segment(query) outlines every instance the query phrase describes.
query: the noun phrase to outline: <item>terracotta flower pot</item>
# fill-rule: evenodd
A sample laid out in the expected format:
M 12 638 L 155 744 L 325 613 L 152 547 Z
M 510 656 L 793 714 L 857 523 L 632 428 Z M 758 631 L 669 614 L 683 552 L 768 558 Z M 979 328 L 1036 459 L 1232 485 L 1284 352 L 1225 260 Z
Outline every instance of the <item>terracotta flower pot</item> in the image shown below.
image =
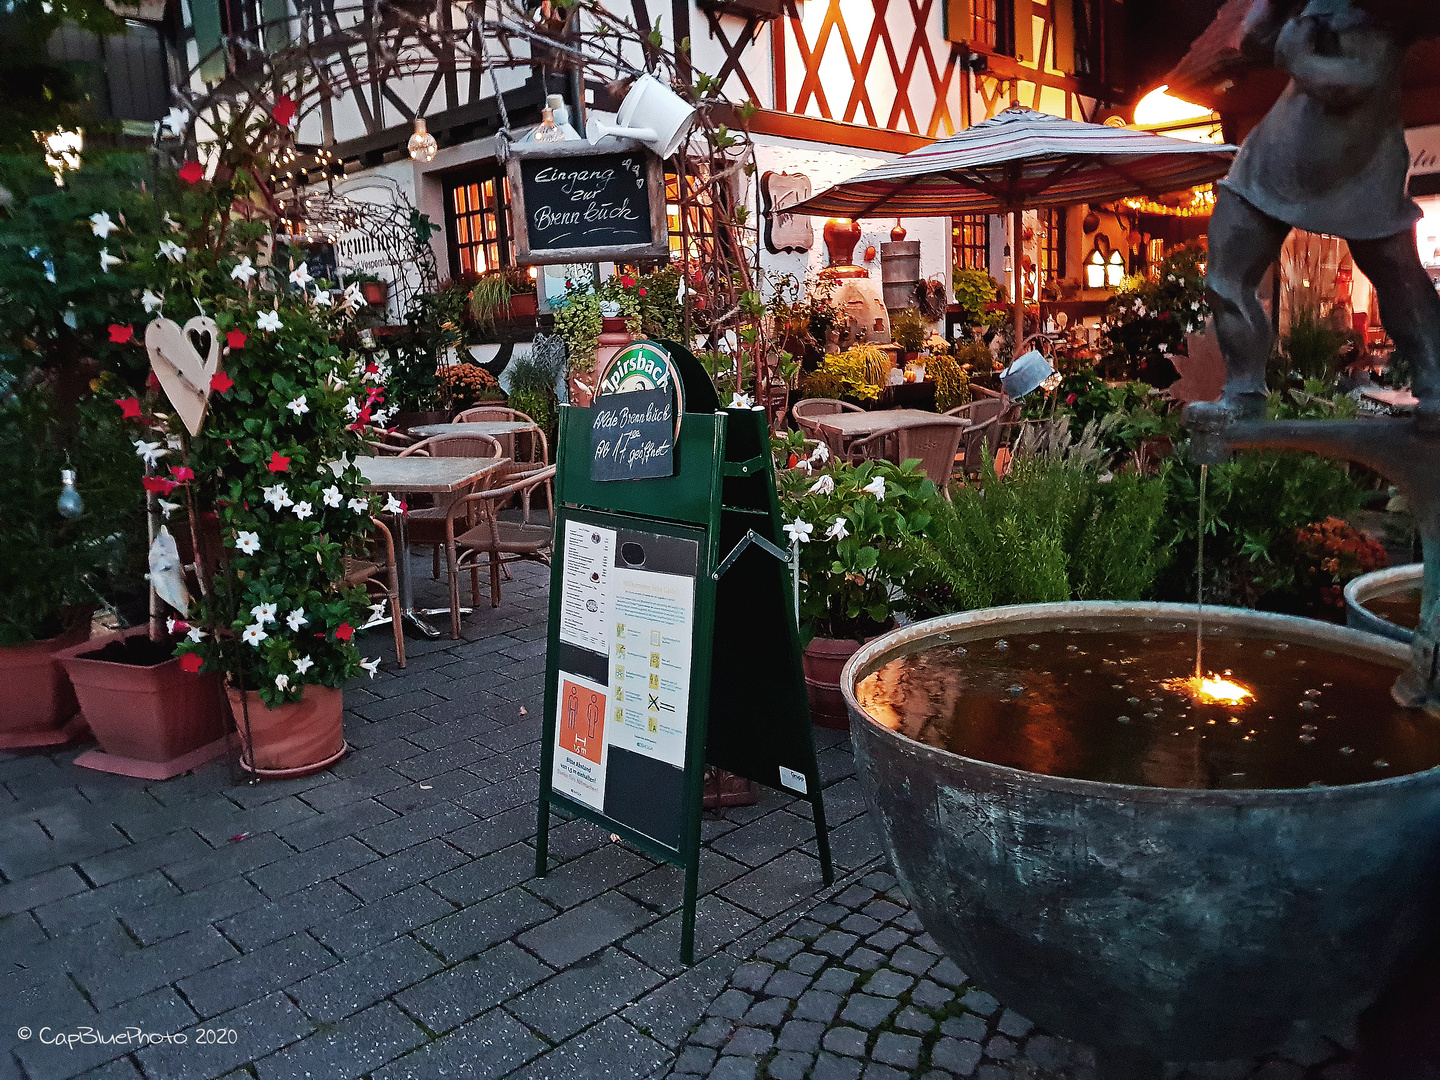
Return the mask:
M 532 291 L 525 293 L 516 293 L 511 295 L 508 306 L 508 317 L 513 321 L 533 320 L 538 314 L 538 295 Z
M 73 646 L 57 654 L 74 688 L 83 714 L 101 747 L 76 759 L 82 766 L 150 779 L 168 779 L 224 752 L 226 722 L 217 675 L 185 673 L 168 646 L 149 643 L 146 628 L 139 627 Z
M 263 703 L 256 691 L 245 691 L 245 707 L 243 711 L 240 691 L 227 686 L 227 694 L 242 748 L 241 766 L 261 776 L 278 777 L 302 776 L 326 768 L 343 756 L 347 749 L 343 733 L 343 691 L 314 685 L 306 685 L 300 702 L 287 703 L 273 709 Z
M 386 304 L 388 300 L 389 286 L 388 282 L 382 281 L 366 281 L 361 283 L 361 292 L 367 304 L 377 306 Z
M 62 745 L 71 741 L 84 731 L 83 722 L 76 715 L 78 703 L 64 669 L 54 656 L 56 652 L 88 640 L 90 631 L 89 612 L 70 629 L 54 638 L 17 645 L 0 646 L 0 686 L 4 687 L 5 705 L 0 710 L 0 750 Z
M 814 725 L 836 730 L 849 730 L 849 718 L 840 685 L 841 670 L 850 657 L 861 648 L 862 643 L 850 638 L 839 639 L 816 637 L 806 647 L 801 658 L 810 705 L 811 719 Z

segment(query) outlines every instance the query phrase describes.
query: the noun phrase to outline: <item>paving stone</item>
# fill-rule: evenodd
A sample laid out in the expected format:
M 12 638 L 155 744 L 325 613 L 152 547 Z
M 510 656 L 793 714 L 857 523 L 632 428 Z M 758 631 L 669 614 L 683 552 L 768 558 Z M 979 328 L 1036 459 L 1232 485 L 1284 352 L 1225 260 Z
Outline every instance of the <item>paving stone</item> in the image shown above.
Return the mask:
M 968 976 L 951 960 L 946 958 L 940 960 L 928 973 L 928 977 L 937 982 L 953 988 L 958 988 L 968 981 Z
M 705 1010 L 707 1015 L 721 1017 L 734 1020 L 740 1020 L 753 1002 L 752 996 L 737 989 L 732 988 L 727 990 L 713 1001 Z
M 844 994 L 849 993 L 853 988 L 855 983 L 860 977 L 860 973 L 841 967 L 832 966 L 826 969 L 815 982 L 814 989 Z
M 837 958 L 845 956 L 855 944 L 857 940 L 855 935 L 836 930 L 830 930 L 816 939 L 812 946 L 815 950 Z
M 889 1065 L 912 1070 L 918 1067 L 920 1053 L 923 1045 L 922 1040 L 916 1036 L 887 1031 L 880 1033 L 871 1052 L 872 1059 Z
M 389 897 L 364 905 L 349 918 L 325 923 L 312 929 L 310 933 L 330 949 L 343 957 L 356 956 L 411 930 L 455 912 L 453 905 L 424 885 L 415 885 Z
M 992 1063 L 988 1063 L 980 1066 L 979 1070 L 976 1075 L 978 1080 L 1014 1080 L 1014 1071 L 1008 1066 Z
M 1000 1008 L 999 1004 L 993 996 L 978 989 L 972 989 L 961 998 L 961 1004 L 969 1011 L 984 1017 L 992 1017 Z
M 780 997 L 758 1000 L 746 1013 L 742 1020 L 744 1024 L 751 1026 L 776 1028 L 781 1024 L 791 1007 L 791 1000 Z
M 395 1000 L 411 1015 L 433 1032 L 440 1032 L 456 1026 L 519 994 L 552 974 L 552 970 L 510 942 L 505 942 L 473 959 L 435 974 L 398 995 Z
M 623 1017 L 639 1030 L 667 1046 L 676 1046 L 708 1003 L 722 991 L 728 978 L 736 968 L 736 960 L 723 952 L 704 959 L 641 998 L 636 1004 L 624 1010 Z
M 857 913 L 849 916 L 840 923 L 840 928 L 862 937 L 880 929 L 882 924 L 878 921 L 866 915 Z
M 245 879 L 237 877 L 169 898 L 128 913 L 121 919 L 143 946 L 219 920 L 243 910 L 252 909 L 266 902 L 266 898 Z
M 771 941 L 762 946 L 756 955 L 763 959 L 779 964 L 787 963 L 789 959 L 804 948 L 804 944 L 792 938 L 782 937 Z
M 779 1051 L 768 1063 L 766 1067 L 768 1077 L 772 1080 L 803 1080 L 809 1074 L 814 1058 L 814 1053 L 791 1051 Z
M 783 969 L 775 972 L 764 986 L 764 993 L 789 998 L 794 998 L 799 996 L 811 982 L 811 977 L 806 973 L 791 969 Z
M 825 1029 L 825 1023 L 800 1019 L 792 1019 L 784 1025 L 775 1045 L 780 1049 L 813 1053 L 819 1049 Z
M 911 1080 L 911 1073 L 887 1065 L 873 1062 L 866 1066 L 863 1076 L 867 1080 Z
M 708 1075 L 710 1069 L 713 1065 L 717 1056 L 713 1049 L 701 1046 L 688 1046 L 677 1057 L 674 1068 L 675 1073 Z
M 361 906 L 360 900 L 333 881 L 324 881 L 290 894 L 278 900 L 265 903 L 220 922 L 217 927 L 242 950 L 248 952 L 280 939 L 310 928 L 343 924 L 341 917 Z
M 797 939 L 808 944 L 820 937 L 829 928 L 825 925 L 810 918 L 801 918 L 795 922 L 787 932 L 788 937 Z
M 880 930 L 866 939 L 866 944 L 877 951 L 888 954 L 893 951 L 899 946 L 906 943 L 911 939 L 911 935 L 892 924 Z
M 514 843 L 503 849 L 469 861 L 452 870 L 429 879 L 428 886 L 455 903 L 463 905 L 473 904 L 530 879 L 534 873 L 535 851 L 525 843 Z
M 223 841 L 220 847 L 208 851 L 196 858 L 164 865 L 164 872 L 177 886 L 188 892 L 231 879 L 243 873 L 294 855 L 296 851 L 273 834 L 264 833 L 235 841 Z
M 33 909 L 34 918 L 51 934 L 70 932 L 182 894 L 159 870 L 116 881 L 106 886 L 77 893 Z M 23 915 L 8 917 L 7 922 L 17 922 L 30 917 Z M 19 948 L 23 945 L 17 941 L 11 948 Z
M 77 975 L 96 1005 L 103 1009 L 138 996 L 235 957 L 236 951 L 214 928 L 204 927 L 127 954 L 120 960 L 103 954 L 92 957 L 93 967 L 80 970 Z
M 919 934 L 924 932 L 924 928 L 918 916 L 912 910 L 907 912 L 896 921 L 898 926 L 902 929 L 912 934 Z
M 709 1075 L 709 1080 L 754 1080 L 759 1071 L 759 1063 L 756 1059 L 748 1057 L 722 1056 L 711 1071 Z
M 633 1002 L 662 981 L 660 975 L 618 949 L 608 948 L 591 960 L 574 965 L 507 1003 L 507 1010 L 552 1041 L 560 1042 L 597 1020 Z
M 774 812 L 730 832 L 712 842 L 711 847 L 723 854 L 754 867 L 765 864 L 790 849 L 813 839 L 814 829 L 812 824 L 793 815 L 782 812 Z
M 833 1020 L 844 999 L 838 993 L 812 989 L 801 996 L 796 1003 L 793 1015 L 798 1019 L 821 1021 L 827 1023 Z
M 810 1080 L 858 1080 L 863 1067 L 862 1063 L 849 1057 L 840 1057 L 835 1054 L 822 1052 L 817 1058 L 810 1075 Z
M 654 863 L 620 844 L 612 843 L 552 869 L 545 876 L 527 881 L 528 889 L 561 908 L 571 907 L 654 869 Z
M 808 919 L 823 926 L 829 927 L 837 924 L 849 915 L 848 910 L 838 904 L 826 902 L 815 905 L 808 914 Z
M 848 966 L 865 971 L 874 970 L 886 961 L 885 955 L 874 950 L 862 947 L 857 949 L 844 959 Z
M 721 1049 L 722 1055 L 742 1055 L 757 1056 L 767 1053 L 774 1046 L 774 1034 L 762 1028 L 751 1026 L 739 1026 Z
M 742 965 L 737 969 L 731 981 L 733 985 L 740 989 L 754 992 L 761 989 L 775 970 L 774 965 L 760 961 L 753 961 Z
M 826 1032 L 823 1039 L 823 1045 L 825 1049 L 835 1053 L 856 1057 L 864 1057 L 868 1039 L 867 1032 L 850 1027 L 834 1027 Z
M 164 987 L 99 1014 L 86 1016 L 82 1024 L 72 1024 L 53 1014 L 43 1017 L 34 1028 L 38 1037 L 13 1044 L 12 1048 L 31 1080 L 62 1080 L 83 1074 L 140 1048 L 139 1032 L 171 1033 L 183 1030 L 196 1021 L 196 1015 L 172 987 Z M 83 1026 L 110 1038 L 105 1042 L 77 1042 L 72 1045 L 45 1045 L 40 1038 L 44 1026 L 58 1032 L 79 1033 Z
M 379 856 L 354 838 L 346 836 L 326 843 L 309 851 L 252 871 L 247 877 L 269 897 L 275 899 L 328 879 L 335 878 L 365 864 L 377 861 Z
M 555 915 L 555 908 L 517 887 L 460 910 L 417 931 L 416 936 L 436 950 L 449 962 L 475 955 Z
M 517 941 L 555 967 L 564 967 L 609 945 L 652 920 L 653 914 L 617 892 L 595 898 L 549 919 L 521 935 Z
M 572 1078 L 588 1080 L 624 1080 L 643 1075 L 670 1059 L 670 1051 L 619 1018 L 612 1015 L 526 1066 L 525 1080 L 558 1080 Z
M 867 1030 L 872 1030 L 880 1026 L 899 1006 L 895 1000 L 858 993 L 850 997 L 842 1009 L 841 1018 Z
M 474 825 L 465 827 L 447 835 L 447 841 L 472 856 L 479 857 L 502 849 L 515 842 L 535 835 L 536 818 L 532 808 L 518 807 L 488 819 L 482 819 Z
M 75 894 L 87 891 L 91 886 L 72 867 L 64 866 L 0 886 L 0 916 L 29 910 Z
M 336 964 L 336 958 L 309 935 L 301 933 L 284 939 L 181 980 L 176 984 L 201 1017 L 211 1017 L 260 997 L 273 990 L 282 989 Z
M 888 969 L 882 969 L 875 972 L 864 985 L 865 993 L 891 998 L 898 997 L 914 986 L 916 981 L 913 977 Z
M 904 914 L 906 909 L 887 900 L 877 898 L 861 909 L 863 914 L 866 914 L 880 923 L 886 923 Z
M 851 885 L 833 898 L 833 902 L 850 909 L 855 910 L 870 902 L 873 898 L 873 890 L 868 889 L 862 884 L 857 883 Z M 830 792 L 826 792 L 827 811 Z
M 131 845 L 81 862 L 80 867 L 89 881 L 97 886 L 185 860 L 214 850 L 194 832 L 183 831 L 154 840 Z M 0 899 L 0 910 L 4 910 L 4 902 Z
M 712 1016 L 704 1020 L 692 1035 L 691 1041 L 698 1045 L 717 1048 L 722 1045 L 729 1038 L 735 1027 L 734 1021 L 722 1017 Z
M 335 1025 L 298 1042 L 275 1054 L 254 1063 L 259 1080 L 305 1080 L 319 1076 L 335 1078 L 359 1076 L 428 1040 L 428 1034 L 391 1002 L 382 1002 Z
M 956 995 L 954 990 L 944 987 L 927 979 L 922 979 L 914 988 L 911 995 L 911 999 L 914 1004 L 923 1008 L 937 1009 L 943 1007 L 953 1000 Z
M 945 1036 L 931 1048 L 931 1063 L 936 1066 L 959 1076 L 968 1077 L 973 1073 L 981 1059 L 983 1051 L 980 1044 L 973 1041 Z
M 982 1018 L 969 1012 L 960 1016 L 948 1018 L 941 1025 L 942 1033 L 947 1036 L 983 1043 L 988 1034 L 988 1026 Z M 1041 1039 L 1049 1038 L 1046 1036 L 1036 1036 Z
M 1012 1010 L 1005 1009 L 997 1023 L 997 1030 L 1006 1035 L 1018 1039 L 1024 1038 L 1035 1027 L 1031 1021 Z
M 59 973 L 82 971 L 99 963 L 101 958 L 112 965 L 122 964 L 125 958 L 139 951 L 130 936 L 113 918 L 73 932 L 62 934 L 11 954 L 5 959 L 17 969 L 5 976 L 8 990 L 13 993 L 44 981 Z M 156 983 L 139 991 L 157 988 L 162 983 Z
M 333 1023 L 419 982 L 443 966 L 435 955 L 411 937 L 401 937 L 369 951 L 358 954 L 290 987 L 288 992 L 306 1013 L 320 1023 Z
M 936 963 L 935 957 L 908 944 L 901 944 L 892 955 L 889 962 L 892 967 L 918 977 L 922 975 Z
M 909 1032 L 928 1033 L 936 1027 L 937 1022 L 934 1017 L 911 1006 L 906 1006 L 895 1019 L 894 1023 L 896 1027 Z
M 147 1076 L 162 1077 L 166 1080 L 204 1080 L 224 1074 L 229 1069 L 274 1051 L 311 1033 L 313 1025 L 283 994 L 275 993 L 202 1023 L 209 1030 L 234 1030 L 237 1034 L 236 1041 L 200 1044 L 193 1036 L 184 1044 L 169 1043 L 154 1045 L 139 1051 L 136 1056 Z
M 763 918 L 770 918 L 790 908 L 823 887 L 819 861 L 800 851 L 790 851 L 737 878 L 719 890 L 725 898 Z
M 717 952 L 759 925 L 757 917 L 713 894 L 699 898 L 696 906 L 695 953 L 702 956 Z M 624 947 L 653 968 L 667 975 L 677 975 L 685 969 L 680 962 L 678 946 L 681 935 L 681 913 L 677 911 L 645 927 L 625 940 Z
M 355 834 L 384 822 L 398 819 L 399 815 L 385 806 L 370 799 L 361 799 L 350 804 L 278 830 L 279 837 L 289 845 L 300 851 L 307 851 L 339 838 Z
M 1011 1039 L 1003 1035 L 996 1034 L 985 1045 L 985 1056 L 997 1060 L 1009 1060 L 1015 1057 L 1017 1052 L 1017 1044 Z
M 822 969 L 828 961 L 824 956 L 809 952 L 803 952 L 793 957 L 789 965 L 790 969 L 808 975 L 813 975 Z
M 439 838 L 402 849 L 397 853 L 367 864 L 340 877 L 341 884 L 367 902 L 390 896 L 409 886 L 444 873 L 467 861 L 468 857 Z
M 476 816 L 452 804 L 440 803 L 371 827 L 356 835 L 360 840 L 383 855 L 390 855 L 421 842 L 445 835 L 477 821 Z

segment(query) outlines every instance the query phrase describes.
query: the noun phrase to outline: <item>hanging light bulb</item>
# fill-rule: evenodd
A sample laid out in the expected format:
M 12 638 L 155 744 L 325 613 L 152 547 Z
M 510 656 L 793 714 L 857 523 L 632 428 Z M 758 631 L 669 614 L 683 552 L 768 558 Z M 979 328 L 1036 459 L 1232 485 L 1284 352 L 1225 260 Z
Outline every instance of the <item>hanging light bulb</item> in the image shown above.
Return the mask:
M 434 137 L 428 133 L 426 122 L 423 118 L 417 117 L 414 122 L 414 132 L 408 141 L 407 148 L 410 159 L 421 162 L 429 162 L 434 159 L 438 151 L 438 145 Z
M 64 517 L 68 519 L 75 519 L 81 516 L 84 511 L 83 501 L 75 486 L 76 474 L 75 470 L 67 468 L 61 471 L 62 489 L 56 504 L 57 511 Z
M 565 141 L 568 137 L 555 121 L 553 108 L 547 106 L 542 109 L 542 120 L 533 133 L 534 141 L 540 142 L 559 141 Z
M 1004 273 L 1010 276 L 1013 272 L 1013 261 L 1010 246 L 1007 244 L 1004 248 Z

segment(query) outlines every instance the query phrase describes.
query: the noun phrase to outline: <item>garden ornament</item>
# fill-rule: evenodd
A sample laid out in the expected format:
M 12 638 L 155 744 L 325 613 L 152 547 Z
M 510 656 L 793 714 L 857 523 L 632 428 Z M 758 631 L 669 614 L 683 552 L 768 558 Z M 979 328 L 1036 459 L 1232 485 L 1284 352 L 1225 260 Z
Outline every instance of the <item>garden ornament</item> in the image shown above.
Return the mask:
M 207 408 L 211 379 L 218 370 L 220 361 L 220 336 L 214 320 L 205 316 L 195 316 L 181 326 L 169 319 L 156 319 L 147 326 L 145 340 L 153 371 L 172 406 L 192 436 L 199 434 Z
M 149 578 L 151 586 L 160 599 L 183 615 L 188 614 L 189 597 L 177 544 L 167 527 L 161 525 L 148 552 Z
M 1018 400 L 1041 386 L 1056 373 L 1054 369 L 1039 351 L 1032 349 L 1019 357 L 1001 372 L 1000 378 L 1002 386 L 1007 396 L 1012 400 Z

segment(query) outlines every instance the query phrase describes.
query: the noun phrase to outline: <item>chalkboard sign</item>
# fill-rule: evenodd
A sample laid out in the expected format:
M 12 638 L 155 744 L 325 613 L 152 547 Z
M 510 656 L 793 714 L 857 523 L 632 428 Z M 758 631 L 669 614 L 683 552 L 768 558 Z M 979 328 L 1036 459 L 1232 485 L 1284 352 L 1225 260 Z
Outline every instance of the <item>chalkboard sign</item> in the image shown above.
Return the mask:
M 660 160 L 639 142 L 609 138 L 595 146 L 583 141 L 517 144 L 510 149 L 507 165 L 511 202 L 511 229 L 520 265 L 531 265 L 635 259 L 668 255 L 669 243 L 664 201 L 664 183 Z
M 674 476 L 675 400 L 671 387 L 652 389 L 596 397 L 593 403 L 591 442 L 592 459 L 591 476 L 595 482 Z

